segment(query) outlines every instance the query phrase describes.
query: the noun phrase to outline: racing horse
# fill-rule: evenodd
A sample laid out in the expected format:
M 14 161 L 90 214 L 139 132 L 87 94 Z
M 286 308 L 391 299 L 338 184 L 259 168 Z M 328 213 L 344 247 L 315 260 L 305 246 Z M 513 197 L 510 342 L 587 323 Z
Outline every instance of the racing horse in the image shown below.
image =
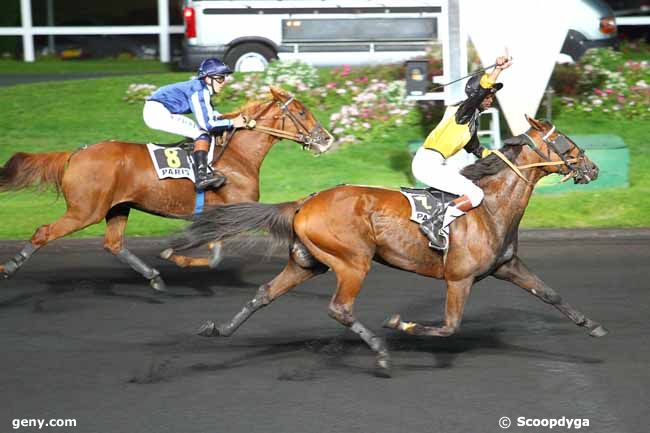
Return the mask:
M 72 152 L 36 153 L 15 153 L 0 170 L 0 192 L 20 189 L 33 185 L 53 185 L 66 200 L 67 212 L 55 222 L 39 227 L 24 248 L 11 259 L 0 266 L 0 276 L 10 277 L 38 250 L 48 243 L 106 219 L 106 225 L 104 248 L 146 278 L 154 289 L 164 292 L 165 284 L 159 272 L 126 249 L 124 235 L 130 209 L 134 208 L 149 213 L 172 218 L 190 218 L 194 213 L 197 196 L 194 185 L 188 180 L 158 179 L 146 146 L 142 144 L 117 141 L 103 141 Z M 249 119 L 248 128 L 233 133 L 215 167 L 227 175 L 228 181 L 221 189 L 205 191 L 204 202 L 207 207 L 228 203 L 259 200 L 259 173 L 262 162 L 273 145 L 281 139 L 291 139 L 316 154 L 328 151 L 333 138 L 319 123 L 304 105 L 282 89 L 270 87 L 271 100 L 250 102 L 240 110 L 225 116 L 234 117 L 241 113 Z
M 417 224 L 409 220 L 411 208 L 407 199 L 398 191 L 375 187 L 342 185 L 296 201 L 274 205 L 254 203 L 233 204 L 208 211 L 170 242 L 176 250 L 192 248 L 212 239 L 225 239 L 248 231 L 269 230 L 276 240 L 284 240 L 289 246 L 289 263 L 275 278 L 260 287 L 257 293 L 231 321 L 218 325 L 209 320 L 200 328 L 199 334 L 205 336 L 229 336 L 256 311 L 297 285 L 331 268 L 337 275 L 337 288 L 328 306 L 330 316 L 359 335 L 376 354 L 376 375 L 390 377 L 390 356 L 384 339 L 371 331 L 354 316 L 353 305 L 373 260 L 395 268 L 446 281 L 447 288 L 444 321 L 441 326 L 431 326 L 403 321 L 397 313 L 389 317 L 383 326 L 414 335 L 447 337 L 458 331 L 466 301 L 474 283 L 489 276 L 512 282 L 560 311 L 577 325 L 588 329 L 591 336 L 600 337 L 607 333 L 606 329 L 571 306 L 529 269 L 518 255 L 518 228 L 536 183 L 549 173 L 562 173 L 581 185 L 597 179 L 598 168 L 576 144 L 550 124 L 526 116 L 531 127 L 526 133 L 507 140 L 503 150 L 463 169 L 463 174 L 477 183 L 486 192 L 482 204 L 454 222 L 451 228 L 449 248 L 443 253 L 429 248 L 427 239 L 420 231 Z

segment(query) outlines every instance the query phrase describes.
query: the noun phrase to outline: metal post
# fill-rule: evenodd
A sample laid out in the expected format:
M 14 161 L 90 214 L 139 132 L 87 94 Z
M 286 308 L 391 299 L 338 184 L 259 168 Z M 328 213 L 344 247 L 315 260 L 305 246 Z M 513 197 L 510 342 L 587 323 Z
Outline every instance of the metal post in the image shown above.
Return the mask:
M 27 62 L 35 62 L 34 43 L 32 29 L 32 19 L 31 0 L 20 0 L 21 8 L 21 16 L 22 34 L 23 44 L 24 60 Z
M 458 0 L 448 0 L 447 12 L 448 22 L 449 54 L 450 58 L 449 66 L 450 68 L 447 75 L 450 81 L 457 79 L 467 74 L 467 57 L 466 46 L 467 42 L 466 35 L 461 30 L 460 5 Z M 449 86 L 449 96 L 452 101 L 461 101 L 464 97 L 464 83 L 460 82 Z
M 170 51 L 170 33 L 169 10 L 169 0 L 158 0 L 158 15 L 159 37 L 159 43 L 160 61 L 164 63 L 169 63 L 171 58 Z
M 54 19 L 54 13 L 53 0 L 47 0 L 47 25 L 51 27 L 55 26 Z M 48 50 L 50 54 L 54 54 L 55 50 L 55 44 L 54 35 L 48 35 Z

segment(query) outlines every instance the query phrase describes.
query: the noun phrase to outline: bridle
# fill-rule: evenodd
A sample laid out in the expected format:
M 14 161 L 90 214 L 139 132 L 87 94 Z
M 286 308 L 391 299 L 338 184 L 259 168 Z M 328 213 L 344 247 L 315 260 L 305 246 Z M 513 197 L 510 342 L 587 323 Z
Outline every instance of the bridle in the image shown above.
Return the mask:
M 561 181 L 561 183 L 573 178 L 584 177 L 591 180 L 582 168 L 574 165 L 584 160 L 584 150 L 571 141 L 563 134 L 556 131 L 556 127 L 552 125 L 551 129 L 541 137 L 547 147 L 547 155 L 545 155 L 537 145 L 534 139 L 525 133 L 513 138 L 517 143 L 521 144 L 520 139 L 541 157 L 544 162 L 535 163 L 518 166 L 514 165 L 504 154 L 497 150 L 492 151 L 500 158 L 521 178 L 528 183 L 532 183 L 522 174 L 521 170 L 525 169 L 549 166 L 562 166 L 561 169 L 566 169 L 560 173 L 565 175 Z M 578 157 L 567 158 L 567 154 L 574 149 L 578 149 Z M 555 153 L 561 160 L 556 162 L 551 160 L 551 151 Z M 557 132 L 554 140 L 549 139 L 554 132 Z
M 287 107 L 296 99 L 292 95 L 287 101 L 283 102 L 274 97 L 260 112 L 253 116 L 247 122 L 246 128 L 250 130 L 255 130 L 266 133 L 277 138 L 289 139 L 302 144 L 303 149 L 311 150 L 314 144 L 318 143 L 322 138 L 321 131 L 325 133 L 330 140 L 334 138 L 318 122 L 310 131 L 305 124 Z M 258 125 L 256 121 L 264 119 L 262 116 L 274 105 L 276 105 L 281 109 L 282 114 L 273 118 L 282 120 L 281 128 L 279 129 Z M 284 129 L 286 117 L 289 119 L 298 133 L 289 132 Z

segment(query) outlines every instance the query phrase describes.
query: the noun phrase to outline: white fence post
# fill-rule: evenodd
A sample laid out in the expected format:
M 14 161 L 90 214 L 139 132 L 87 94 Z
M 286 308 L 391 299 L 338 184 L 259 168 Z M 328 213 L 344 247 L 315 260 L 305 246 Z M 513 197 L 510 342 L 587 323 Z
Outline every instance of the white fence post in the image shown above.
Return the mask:
M 159 43 L 160 61 L 164 63 L 169 63 L 171 58 L 170 51 L 170 33 L 169 10 L 169 0 L 158 0 L 158 16 L 159 38 Z
M 35 62 L 34 43 L 32 28 L 32 19 L 31 0 L 21 0 L 21 16 L 22 34 L 23 44 L 24 60 L 27 62 Z

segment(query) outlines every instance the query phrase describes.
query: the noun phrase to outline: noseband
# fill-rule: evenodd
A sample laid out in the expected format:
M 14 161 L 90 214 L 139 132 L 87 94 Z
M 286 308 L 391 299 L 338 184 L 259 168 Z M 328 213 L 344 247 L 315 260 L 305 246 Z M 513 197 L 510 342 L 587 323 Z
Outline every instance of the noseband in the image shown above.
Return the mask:
M 550 136 L 556 131 L 556 127 L 552 124 L 552 128 L 542 137 L 542 139 L 547 146 L 548 153 L 546 156 L 537 145 L 534 139 L 526 133 L 520 135 L 528 146 L 538 154 L 545 162 L 516 166 L 510 161 L 498 150 L 492 151 L 515 171 L 523 180 L 529 183 L 528 179 L 524 177 L 520 170 L 537 167 L 552 166 L 562 166 L 567 169 L 561 173 L 565 175 L 561 182 L 580 175 L 589 178 L 585 173 L 583 169 L 574 165 L 584 159 L 584 150 L 569 140 L 566 136 L 561 133 L 557 132 L 555 140 L 550 140 Z M 578 149 L 578 156 L 573 158 L 567 158 L 566 155 L 575 148 Z M 551 150 L 562 160 L 560 161 L 551 161 Z

